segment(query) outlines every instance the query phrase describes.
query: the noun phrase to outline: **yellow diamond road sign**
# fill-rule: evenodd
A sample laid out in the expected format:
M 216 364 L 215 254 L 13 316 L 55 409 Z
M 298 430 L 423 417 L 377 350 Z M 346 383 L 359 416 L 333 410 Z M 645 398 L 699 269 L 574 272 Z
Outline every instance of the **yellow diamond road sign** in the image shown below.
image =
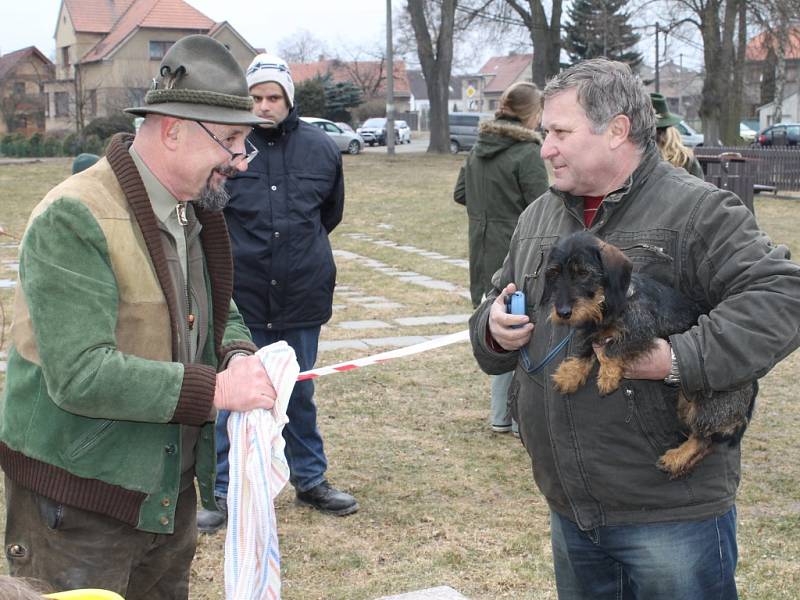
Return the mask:
M 466 90 L 466 94 L 468 98 L 472 98 L 476 93 L 476 91 L 475 87 L 470 84 L 470 85 L 467 86 Z

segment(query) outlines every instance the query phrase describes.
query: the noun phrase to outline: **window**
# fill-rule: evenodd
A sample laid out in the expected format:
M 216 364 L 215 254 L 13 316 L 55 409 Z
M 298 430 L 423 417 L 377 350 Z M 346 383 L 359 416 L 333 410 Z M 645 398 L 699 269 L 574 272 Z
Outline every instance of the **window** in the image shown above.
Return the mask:
M 70 63 L 69 56 L 69 47 L 62 47 L 61 50 L 62 65 L 65 67 L 69 67 Z
M 69 116 L 69 96 L 68 92 L 55 92 L 55 117 L 64 117 Z
M 330 133 L 337 133 L 339 134 L 343 132 L 335 125 L 331 123 L 322 123 L 324 130 Z
M 16 96 L 24 96 L 25 94 L 25 83 L 23 82 L 14 82 L 13 87 L 13 94 Z
M 162 60 L 168 49 L 173 45 L 173 41 L 149 41 L 149 56 L 151 60 Z
M 94 90 L 89 90 L 88 95 L 88 100 L 89 116 L 96 116 L 97 112 L 97 95 L 96 90 L 92 89 Z
M 50 94 L 46 92 L 42 94 L 44 98 L 45 118 L 50 116 Z

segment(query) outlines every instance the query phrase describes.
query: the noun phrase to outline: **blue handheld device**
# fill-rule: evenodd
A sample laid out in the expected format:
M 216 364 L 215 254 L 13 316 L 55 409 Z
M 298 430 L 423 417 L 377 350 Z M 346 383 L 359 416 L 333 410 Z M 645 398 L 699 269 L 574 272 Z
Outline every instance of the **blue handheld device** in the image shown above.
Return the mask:
M 525 295 L 523 291 L 517 291 L 506 297 L 506 311 L 510 314 L 521 315 L 526 314 Z M 516 327 L 521 327 L 521 325 L 517 325 Z

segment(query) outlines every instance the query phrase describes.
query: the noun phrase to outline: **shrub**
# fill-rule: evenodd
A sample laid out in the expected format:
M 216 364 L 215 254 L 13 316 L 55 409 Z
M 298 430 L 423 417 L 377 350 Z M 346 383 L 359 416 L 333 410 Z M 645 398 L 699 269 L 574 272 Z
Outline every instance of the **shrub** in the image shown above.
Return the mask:
M 84 138 L 80 151 L 99 155 L 103 154 L 104 145 L 103 142 L 99 136 L 95 134 L 91 134 Z
M 62 147 L 62 142 L 60 138 L 52 136 L 47 136 L 49 137 L 45 137 L 42 146 L 42 156 L 51 157 L 60 156 Z
M 75 156 L 81 152 L 81 141 L 77 134 L 73 132 L 70 132 L 63 138 L 61 154 L 64 156 Z
M 32 135 L 28 140 L 29 150 L 29 156 L 38 157 L 43 156 L 43 135 L 38 132 Z
M 119 132 L 134 133 L 133 116 L 126 113 L 117 113 L 110 116 L 97 118 L 91 121 L 83 130 L 83 135 L 87 140 L 89 136 L 95 135 L 101 140 L 107 139 Z

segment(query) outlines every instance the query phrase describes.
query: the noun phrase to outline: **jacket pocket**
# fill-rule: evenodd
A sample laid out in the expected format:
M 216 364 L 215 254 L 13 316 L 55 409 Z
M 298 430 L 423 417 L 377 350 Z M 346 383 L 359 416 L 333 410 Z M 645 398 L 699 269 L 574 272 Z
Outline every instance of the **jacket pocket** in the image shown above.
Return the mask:
M 667 449 L 677 446 L 686 439 L 687 430 L 678 417 L 677 405 L 678 401 L 678 388 L 657 382 L 631 380 L 626 388 L 631 391 L 627 395 L 630 410 L 638 425 L 641 432 L 650 443 L 658 459 Z
M 618 231 L 610 233 L 605 237 L 605 241 L 619 247 L 632 262 L 634 267 L 634 272 L 642 272 L 668 285 L 674 285 L 679 279 L 677 256 L 678 248 L 678 231 L 666 229 L 650 229 L 636 232 L 622 232 Z
M 69 446 L 66 455 L 71 460 L 77 460 L 88 453 L 113 432 L 117 424 L 117 421 L 109 420 L 101 420 Z

